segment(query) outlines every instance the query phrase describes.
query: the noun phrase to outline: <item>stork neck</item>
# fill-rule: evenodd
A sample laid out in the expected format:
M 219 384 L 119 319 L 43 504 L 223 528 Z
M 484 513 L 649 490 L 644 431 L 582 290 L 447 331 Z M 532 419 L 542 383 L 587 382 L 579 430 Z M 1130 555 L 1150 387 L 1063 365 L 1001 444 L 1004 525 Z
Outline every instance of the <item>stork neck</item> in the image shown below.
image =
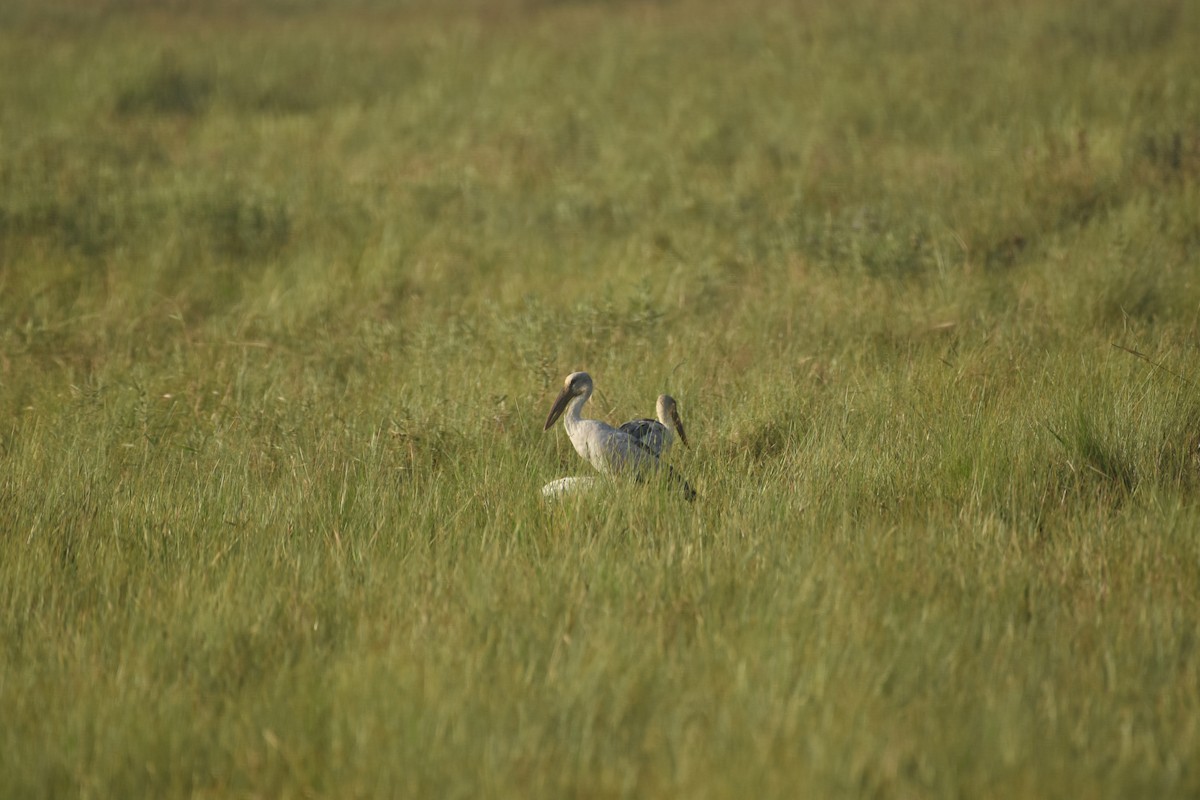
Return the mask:
M 579 421 L 582 417 L 582 408 L 589 398 L 591 393 L 586 393 L 573 398 L 569 403 L 566 412 L 566 417 L 574 421 Z
M 588 390 L 570 400 L 564 413 L 564 424 L 569 433 L 578 423 L 582 421 L 582 409 L 585 403 L 589 400 L 592 392 Z

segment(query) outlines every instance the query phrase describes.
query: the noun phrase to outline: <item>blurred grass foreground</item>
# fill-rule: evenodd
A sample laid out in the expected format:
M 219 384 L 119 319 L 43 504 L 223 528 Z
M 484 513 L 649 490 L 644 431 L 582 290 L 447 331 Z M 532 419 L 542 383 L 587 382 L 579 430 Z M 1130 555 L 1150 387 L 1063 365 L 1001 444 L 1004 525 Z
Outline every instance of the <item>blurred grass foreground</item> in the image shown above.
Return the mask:
M 1194 797 L 1200 793 L 1200 357 L 1200 6 L 1183 0 L 789 0 L 401 0 L 7 1 L 0 16 L 0 797 Z M 538 493 L 545 481 L 589 472 L 561 432 L 540 427 L 565 374 L 579 368 L 597 379 L 588 413 L 615 423 L 650 414 L 661 391 L 677 397 L 693 446 L 669 457 L 700 494 L 692 506 L 650 485 L 622 484 L 548 507 Z

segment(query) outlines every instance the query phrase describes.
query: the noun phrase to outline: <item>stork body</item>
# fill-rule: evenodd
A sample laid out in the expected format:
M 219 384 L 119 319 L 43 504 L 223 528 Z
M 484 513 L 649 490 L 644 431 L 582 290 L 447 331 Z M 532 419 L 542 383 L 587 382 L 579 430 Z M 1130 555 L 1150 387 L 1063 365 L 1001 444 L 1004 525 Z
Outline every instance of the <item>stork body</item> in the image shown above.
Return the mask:
M 568 436 L 576 452 L 599 472 L 607 475 L 631 472 L 640 478 L 652 472 L 665 471 L 671 480 L 680 484 L 687 499 L 694 499 L 695 493 L 686 481 L 665 464 L 661 463 L 658 454 L 627 432 L 613 427 L 599 420 L 584 418 L 581 410 L 593 393 L 594 385 L 588 373 L 576 372 L 569 375 L 547 418 L 544 430 L 548 430 L 561 415 Z
M 544 430 L 548 430 L 561 415 L 568 436 L 577 453 L 602 474 L 615 474 L 630 468 L 635 469 L 656 466 L 658 457 L 627 432 L 617 429 L 601 421 L 582 417 L 582 409 L 594 391 L 594 385 L 588 373 L 577 372 L 569 375 L 547 419 Z
M 649 419 L 638 419 L 627 422 L 620 426 L 620 430 L 632 436 L 656 455 L 663 456 L 671 449 L 677 434 L 685 446 L 689 447 L 683 425 L 679 416 L 676 402 L 672 396 L 663 394 L 658 397 L 656 405 L 657 420 Z

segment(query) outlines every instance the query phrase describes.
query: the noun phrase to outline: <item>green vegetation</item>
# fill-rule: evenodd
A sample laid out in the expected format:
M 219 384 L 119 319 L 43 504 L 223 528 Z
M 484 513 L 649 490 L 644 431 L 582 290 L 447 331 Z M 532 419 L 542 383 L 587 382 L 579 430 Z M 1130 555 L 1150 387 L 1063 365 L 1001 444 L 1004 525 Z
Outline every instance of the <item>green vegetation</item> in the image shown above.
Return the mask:
M 1196 797 L 1200 777 L 1200 7 L 1184 0 L 803 0 L 617 2 L 222 0 L 182 3 L 10 0 L 0 11 L 0 797 Z M 587 472 L 561 431 L 540 428 L 564 375 L 578 368 L 597 378 L 591 414 L 616 422 L 649 413 L 659 391 L 676 395 L 694 447 L 670 455 L 701 496 L 690 505 L 654 486 L 620 485 L 549 508 L 539 498 L 544 481 Z

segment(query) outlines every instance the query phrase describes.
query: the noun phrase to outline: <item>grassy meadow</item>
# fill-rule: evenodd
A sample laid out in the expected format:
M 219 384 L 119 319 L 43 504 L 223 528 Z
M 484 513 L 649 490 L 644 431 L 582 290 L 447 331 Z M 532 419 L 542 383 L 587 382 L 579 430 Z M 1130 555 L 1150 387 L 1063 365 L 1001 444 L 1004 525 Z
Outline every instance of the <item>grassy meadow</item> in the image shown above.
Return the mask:
M 1200 7 L 1184 0 L 658 0 L 353 0 L 7 1 L 0 15 L 0 797 L 428 797 L 432 798 L 1197 797 L 1200 786 Z M 589 473 L 562 431 L 541 428 L 565 374 L 580 368 L 597 380 L 589 413 L 614 423 L 649 414 L 660 391 L 676 396 L 693 446 L 668 458 L 700 493 L 693 505 L 655 485 L 618 483 L 550 507 L 538 490 L 555 477 Z

